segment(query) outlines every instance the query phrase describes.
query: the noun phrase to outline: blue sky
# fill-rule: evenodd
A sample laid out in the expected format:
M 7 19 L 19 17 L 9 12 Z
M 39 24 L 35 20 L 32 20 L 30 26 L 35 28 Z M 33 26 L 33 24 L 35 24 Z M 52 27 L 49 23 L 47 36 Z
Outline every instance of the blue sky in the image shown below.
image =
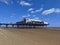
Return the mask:
M 39 19 L 45 21 L 47 21 L 50 25 L 48 26 L 59 27 L 60 27 L 60 8 L 59 3 L 60 5 L 60 0 L 0 0 L 0 22 L 3 23 L 14 23 L 18 21 L 21 21 L 23 17 L 34 18 L 35 19 Z

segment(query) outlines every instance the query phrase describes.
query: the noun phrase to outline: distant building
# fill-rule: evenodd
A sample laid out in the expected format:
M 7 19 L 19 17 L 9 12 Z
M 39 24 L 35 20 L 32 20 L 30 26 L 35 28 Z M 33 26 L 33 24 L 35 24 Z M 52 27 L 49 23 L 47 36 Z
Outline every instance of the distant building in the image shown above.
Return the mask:
M 16 24 L 22 24 L 26 25 L 24 24 L 28 25 L 26 24 L 30 25 L 41 26 L 47 26 L 48 24 L 49 23 L 41 20 L 35 19 L 23 18 L 23 20 L 19 22 L 16 22 Z

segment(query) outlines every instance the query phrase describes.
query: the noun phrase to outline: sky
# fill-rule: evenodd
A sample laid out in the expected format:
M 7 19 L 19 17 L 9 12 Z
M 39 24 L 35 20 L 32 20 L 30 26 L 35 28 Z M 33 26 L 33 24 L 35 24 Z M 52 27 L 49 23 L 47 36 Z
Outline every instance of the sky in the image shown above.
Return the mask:
M 45 21 L 49 23 L 49 26 L 56 27 L 60 27 L 60 0 L 0 0 L 0 23 L 14 23 L 18 21 L 21 21 L 23 18 L 24 17 L 30 18 L 37 19 Z

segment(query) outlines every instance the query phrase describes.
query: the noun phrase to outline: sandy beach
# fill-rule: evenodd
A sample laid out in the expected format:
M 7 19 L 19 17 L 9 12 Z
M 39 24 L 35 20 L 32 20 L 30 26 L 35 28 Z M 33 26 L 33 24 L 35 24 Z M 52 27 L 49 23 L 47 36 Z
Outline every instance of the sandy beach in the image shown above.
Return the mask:
M 33 29 L 24 29 L 10 28 L 0 28 L 0 45 L 60 45 L 60 29 L 54 29 L 50 28 L 52 29 L 47 28 Z

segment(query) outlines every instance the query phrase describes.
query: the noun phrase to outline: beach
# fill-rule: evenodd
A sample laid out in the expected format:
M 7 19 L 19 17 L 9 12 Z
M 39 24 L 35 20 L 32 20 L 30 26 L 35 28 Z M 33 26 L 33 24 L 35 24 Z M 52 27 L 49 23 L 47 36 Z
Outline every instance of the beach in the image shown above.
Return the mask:
M 60 45 L 60 28 L 58 29 L 57 27 L 56 29 L 52 28 L 34 28 L 36 29 L 31 28 L 25 29 L 27 28 L 22 29 L 24 28 L 0 28 L 0 45 Z

